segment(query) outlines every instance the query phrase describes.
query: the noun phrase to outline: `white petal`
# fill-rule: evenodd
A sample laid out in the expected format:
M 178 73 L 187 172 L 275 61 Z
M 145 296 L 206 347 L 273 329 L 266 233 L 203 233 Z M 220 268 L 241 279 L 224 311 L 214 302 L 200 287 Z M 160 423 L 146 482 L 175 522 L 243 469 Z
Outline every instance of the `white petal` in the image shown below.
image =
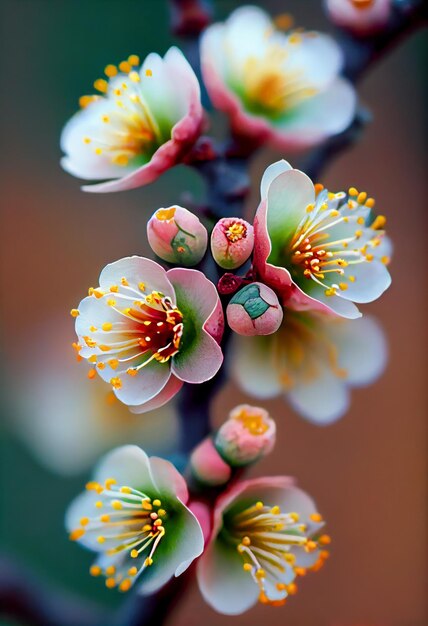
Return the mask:
M 118 485 L 133 487 L 139 489 L 149 488 L 152 492 L 156 490 L 156 486 L 154 485 L 150 469 L 150 462 L 146 453 L 140 447 L 133 445 L 127 445 L 115 449 L 105 456 L 98 465 L 94 476 L 94 480 L 100 483 L 104 483 L 106 479 L 113 478 L 117 481 Z
M 336 77 L 341 70 L 343 63 L 343 54 L 340 47 L 332 37 L 319 33 L 312 33 L 308 36 L 303 34 L 303 35 L 298 43 L 288 45 L 287 50 L 288 54 L 284 62 L 288 71 L 300 71 L 304 76 L 304 80 L 310 85 L 318 89 L 322 90 L 328 87 Z
M 272 338 L 268 337 L 247 337 L 235 336 L 231 347 L 232 357 L 232 376 L 243 391 L 254 397 L 263 399 L 274 397 L 280 394 L 282 389 L 278 374 L 277 369 L 272 361 L 272 351 L 273 347 Z
M 295 411 L 313 423 L 320 425 L 324 425 L 332 423 L 344 415 L 348 408 L 349 404 L 349 393 L 343 380 L 336 377 L 330 372 L 326 362 L 325 369 L 320 372 L 318 376 L 306 384 L 302 383 L 289 391 L 287 397 Z
M 352 274 L 355 278 L 355 282 L 348 282 L 348 286 L 347 290 L 340 293 L 342 298 L 359 303 L 365 303 L 374 301 L 391 285 L 391 277 L 387 268 L 382 262 L 375 259 L 370 262 L 365 262 L 348 267 L 347 274 Z
M 280 174 L 285 171 L 292 169 L 292 167 L 286 160 L 282 159 L 267 167 L 262 177 L 260 190 L 261 200 L 264 200 L 267 196 L 269 187 L 273 180 Z
M 166 272 L 158 263 L 147 258 L 136 256 L 132 256 L 123 258 L 115 262 L 108 264 L 102 271 L 100 275 L 99 281 L 101 289 L 108 291 L 112 285 L 116 285 L 120 286 L 122 278 L 126 278 L 131 288 L 141 297 L 143 294 L 139 287 L 139 283 L 145 283 L 145 293 L 148 294 L 154 291 L 158 291 L 171 299 L 175 305 L 175 295 L 173 287 L 167 277 Z M 121 291 L 127 293 L 126 289 Z

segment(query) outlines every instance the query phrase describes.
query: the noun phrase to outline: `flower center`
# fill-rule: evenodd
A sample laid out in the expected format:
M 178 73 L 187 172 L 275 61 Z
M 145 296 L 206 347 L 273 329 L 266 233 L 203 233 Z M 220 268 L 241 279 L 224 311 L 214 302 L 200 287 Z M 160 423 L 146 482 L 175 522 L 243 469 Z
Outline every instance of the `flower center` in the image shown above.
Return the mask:
M 106 298 L 106 304 L 119 314 L 117 321 L 103 323 L 100 328 L 92 326 L 93 336 L 84 336 L 83 339 L 88 347 L 99 350 L 101 354 L 94 353 L 88 360 L 100 369 L 104 369 L 107 363 L 113 370 L 126 368 L 127 375 L 134 376 L 154 359 L 163 364 L 179 352 L 181 339 L 184 327 L 182 314 L 169 298 L 156 291 L 143 295 L 146 287 L 142 281 L 139 285 L 139 293 L 130 285 L 124 276 L 121 280 L 122 289 L 119 293 L 118 285 L 111 286 L 109 292 L 104 293 L 99 289 L 90 289 L 89 294 L 99 299 Z M 109 380 L 114 389 L 122 388 L 122 380 L 118 375 Z M 73 310 L 74 315 L 79 315 L 79 310 Z M 103 358 L 104 353 L 108 354 L 108 359 Z M 119 304 L 129 305 L 123 308 Z
M 299 105 L 306 99 L 315 95 L 316 91 L 306 80 L 303 72 L 299 69 L 287 69 L 288 46 L 300 45 L 301 35 L 295 33 L 288 37 L 286 47 L 275 44 L 269 45 L 263 57 L 249 57 L 243 68 L 243 81 L 245 95 L 252 108 L 259 109 L 269 114 L 280 115 Z
M 166 533 L 164 522 L 168 516 L 159 499 L 153 499 L 140 490 L 126 486 L 119 486 L 114 478 L 108 478 L 103 485 L 94 481 L 88 483 L 85 489 L 99 493 L 99 498 L 95 503 L 96 514 L 81 518 L 79 527 L 70 532 L 70 539 L 76 541 L 85 535 L 92 535 L 100 545 L 105 546 L 104 556 L 111 557 L 111 564 L 105 566 L 93 565 L 89 571 L 93 576 L 106 575 L 106 587 L 111 588 L 118 586 L 121 591 L 129 590 L 136 578 L 148 567 L 153 564 L 155 552 Z
M 101 78 L 94 81 L 94 86 L 102 95 L 83 96 L 80 100 L 80 105 L 85 108 L 95 101 L 103 100 L 110 105 L 109 110 L 100 115 L 100 124 L 96 125 L 97 131 L 92 135 L 83 137 L 84 144 L 98 156 L 107 156 L 111 163 L 125 167 L 131 162 L 146 160 L 162 142 L 161 131 L 139 86 L 141 80 L 140 75 L 133 67 L 139 64 L 139 59 L 137 55 L 130 55 L 129 59 L 121 62 L 118 67 L 109 64 L 104 70 L 108 80 Z M 146 80 L 151 80 L 152 74 L 150 70 L 146 70 Z
M 230 243 L 234 243 L 246 237 L 247 233 L 247 229 L 245 225 L 239 222 L 233 222 L 226 228 L 225 233 L 226 237 Z
M 373 5 L 374 1 L 375 0 L 350 0 L 351 4 L 357 9 L 367 9 Z
M 375 256 L 370 251 L 379 245 L 384 234 L 381 230 L 387 220 L 382 216 L 378 216 L 369 228 L 366 224 L 369 211 L 374 205 L 374 199 L 368 198 L 365 192 L 359 193 L 352 188 L 348 202 L 343 203 L 347 196 L 342 192 L 336 194 L 324 192 L 320 193 L 315 204 L 309 205 L 288 246 L 291 256 L 291 262 L 294 267 L 294 274 L 298 271 L 306 278 L 311 280 L 325 288 L 325 295 L 330 296 L 336 295 L 338 291 L 345 291 L 357 279 L 352 273 L 352 267 L 365 262 L 371 262 Z M 383 257 L 381 261 L 387 264 L 390 259 Z
M 237 549 L 243 560 L 243 568 L 253 579 L 258 586 L 260 591 L 259 600 L 264 603 L 269 603 L 275 605 L 283 604 L 287 595 L 295 593 L 297 587 L 292 582 L 298 573 L 304 574 L 301 568 L 295 566 L 296 558 L 294 551 L 299 549 L 309 552 L 318 549 L 318 542 L 307 538 L 307 527 L 299 522 L 299 515 L 293 512 L 289 513 L 282 513 L 279 506 L 270 507 L 259 501 L 232 517 L 230 525 L 231 535 L 236 544 Z M 313 518 L 321 521 L 320 514 L 314 514 Z
M 236 415 L 235 414 L 233 418 L 241 422 L 245 428 L 250 434 L 255 436 L 264 434 L 269 428 L 269 426 L 266 422 L 262 413 L 255 413 L 254 410 L 250 413 L 244 409 L 240 409 L 242 410 Z

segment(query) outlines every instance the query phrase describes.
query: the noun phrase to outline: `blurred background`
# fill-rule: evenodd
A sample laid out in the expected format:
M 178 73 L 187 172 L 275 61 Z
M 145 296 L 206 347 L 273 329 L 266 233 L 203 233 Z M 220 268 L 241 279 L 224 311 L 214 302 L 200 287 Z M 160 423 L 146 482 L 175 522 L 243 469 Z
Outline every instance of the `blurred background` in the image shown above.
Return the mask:
M 146 220 L 156 208 L 179 202 L 184 190 L 202 198 L 203 186 L 196 173 L 178 167 L 147 188 L 119 194 L 83 194 L 77 181 L 59 168 L 61 127 L 77 108 L 78 97 L 88 91 L 105 66 L 135 53 L 143 57 L 152 50 L 163 53 L 171 44 L 165 0 L 1 0 L 1 49 L 2 81 L 1 115 L 2 147 L 1 289 L 3 332 L 1 449 L 0 531 L 2 552 L 31 568 L 38 579 L 114 607 L 123 599 L 87 574 L 92 556 L 69 542 L 63 527 L 64 510 L 86 481 L 92 464 L 105 450 L 125 442 L 142 443 L 153 452 L 167 454 L 173 450 L 178 427 L 173 406 L 149 418 L 131 415 L 108 397 L 106 387 L 86 378 L 86 368 L 76 365 L 71 345 L 74 335 L 69 310 L 76 305 L 107 262 L 132 254 L 149 254 L 145 233 Z M 392 287 L 378 303 L 365 308 L 383 322 L 390 346 L 390 361 L 384 376 L 373 386 L 352 392 L 352 409 L 336 424 L 322 429 L 303 420 L 279 399 L 264 403 L 277 420 L 279 436 L 276 452 L 255 469 L 256 473 L 286 473 L 296 476 L 301 486 L 314 496 L 334 539 L 331 558 L 323 570 L 302 580 L 300 592 L 282 610 L 259 607 L 241 617 L 229 618 L 216 614 L 203 603 L 195 584 L 170 616 L 170 626 L 258 625 L 268 619 L 270 626 L 286 623 L 292 626 L 424 626 L 428 623 L 426 541 L 427 352 L 426 263 L 424 251 L 427 228 L 426 197 L 426 158 L 424 139 L 426 45 L 421 32 L 408 39 L 366 76 L 360 87 L 361 100 L 372 110 L 375 119 L 360 143 L 327 167 L 320 181 L 334 191 L 354 185 L 376 198 L 378 210 L 388 216 L 388 227 L 395 244 Z M 269 0 L 262 5 L 273 13 L 291 12 L 300 26 L 328 30 L 320 0 Z M 233 406 L 248 399 L 229 382 L 216 399 L 214 417 L 218 423 Z M 254 192 L 248 203 L 248 215 L 255 211 L 260 176 L 265 166 L 280 155 L 263 152 L 252 163 Z M 242 3 L 230 0 L 215 2 L 220 19 Z

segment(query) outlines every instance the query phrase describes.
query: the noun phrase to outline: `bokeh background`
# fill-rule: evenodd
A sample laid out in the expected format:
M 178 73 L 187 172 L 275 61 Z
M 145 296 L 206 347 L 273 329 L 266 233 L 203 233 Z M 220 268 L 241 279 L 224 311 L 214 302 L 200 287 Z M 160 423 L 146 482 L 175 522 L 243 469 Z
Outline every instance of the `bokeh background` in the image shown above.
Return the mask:
M 148 187 L 120 194 L 83 194 L 77 181 L 59 169 L 59 137 L 62 125 L 76 109 L 78 96 L 87 93 L 107 62 L 118 62 L 132 53 L 164 52 L 171 44 L 165 0 L 2 0 L 1 5 L 1 197 L 1 291 L 3 330 L 2 388 L 0 526 L 1 550 L 32 569 L 38 579 L 114 607 L 124 599 L 87 575 L 91 556 L 68 541 L 63 525 L 64 510 L 88 476 L 90 465 L 104 450 L 124 441 L 147 444 L 151 450 L 168 452 L 173 448 L 178 426 L 172 409 L 155 418 L 131 417 L 107 401 L 105 388 L 87 380 L 84 369 L 74 365 L 70 344 L 74 339 L 69 309 L 76 305 L 106 263 L 125 255 L 148 253 L 144 224 L 155 208 L 179 202 L 184 190 L 199 198 L 204 188 L 196 174 L 179 167 Z M 390 345 L 390 363 L 379 383 L 353 393 L 351 411 L 335 425 L 321 428 L 308 424 L 279 400 L 265 403 L 278 422 L 279 439 L 275 453 L 255 469 L 255 473 L 285 473 L 297 476 L 300 485 L 314 496 L 333 536 L 332 556 L 324 570 L 302 580 L 300 592 L 282 609 L 258 608 L 238 618 L 221 617 L 205 606 L 194 584 L 170 617 L 170 626 L 260 625 L 321 626 L 424 626 L 428 623 L 426 543 L 427 502 L 426 444 L 427 384 L 426 231 L 426 158 L 424 136 L 426 46 L 421 32 L 408 39 L 366 76 L 359 89 L 375 118 L 360 142 L 326 169 L 320 180 L 330 188 L 339 189 L 354 185 L 375 195 L 380 212 L 387 214 L 389 230 L 394 241 L 393 286 L 379 302 L 365 308 L 383 321 Z M 300 26 L 328 30 L 320 0 L 271 0 L 262 4 L 273 13 L 291 12 Z M 215 400 L 215 420 L 220 421 L 233 405 L 248 399 L 229 383 Z M 252 163 L 254 193 L 248 204 L 248 215 L 255 209 L 261 171 L 279 155 L 263 152 Z M 233 0 L 216 1 L 218 17 L 223 17 L 241 3 Z

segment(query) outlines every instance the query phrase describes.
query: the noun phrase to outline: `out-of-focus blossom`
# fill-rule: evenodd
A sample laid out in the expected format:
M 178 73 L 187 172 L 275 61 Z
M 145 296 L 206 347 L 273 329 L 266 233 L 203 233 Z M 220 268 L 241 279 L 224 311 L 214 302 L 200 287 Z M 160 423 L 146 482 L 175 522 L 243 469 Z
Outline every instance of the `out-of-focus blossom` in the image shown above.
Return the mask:
M 113 450 L 99 464 L 93 480 L 86 484 L 86 491 L 75 499 L 69 507 L 66 517 L 66 526 L 72 540 L 97 553 L 98 557 L 90 570 L 92 576 L 105 576 L 105 583 L 108 588 L 117 588 L 124 592 L 129 590 L 141 575 L 140 593 L 152 594 L 161 587 L 173 576 L 178 576 L 186 570 L 193 560 L 201 554 L 204 544 L 202 531 L 198 521 L 187 507 L 188 493 L 186 482 L 171 463 L 160 458 L 147 456 L 143 450 L 136 446 L 125 446 Z
M 102 379 L 110 383 L 116 396 L 134 412 L 145 412 L 163 405 L 177 393 L 184 382 L 201 383 L 213 377 L 221 366 L 223 355 L 218 343 L 223 331 L 223 312 L 215 286 L 200 272 L 192 269 L 173 268 L 167 272 L 155 262 L 145 258 L 134 256 L 122 259 L 106 266 L 100 275 L 99 288 L 89 290 L 89 294 L 72 313 L 76 318 L 76 331 L 79 341 L 76 347 L 80 356 L 88 360 Z
M 237 333 L 243 335 L 268 335 L 275 332 L 281 324 L 283 317 L 283 310 L 274 291 L 262 283 L 255 282 L 247 285 L 241 289 L 233 296 L 228 305 L 226 311 L 227 321 L 231 329 Z
M 172 207 L 158 209 L 147 223 L 147 234 L 149 243 L 153 251 L 162 259 L 168 262 L 186 266 L 192 266 L 198 264 L 205 254 L 207 247 L 208 236 L 206 228 L 200 221 L 197 216 L 181 206 L 170 206 Z
M 169 168 L 177 164 L 193 145 L 200 133 L 203 115 L 200 99 L 200 89 L 196 76 L 181 51 L 172 46 L 163 59 L 155 53 L 150 53 L 138 70 L 139 58 L 134 54 L 117 66 L 109 65 L 105 68 L 106 79 L 97 79 L 94 84 L 100 95 L 84 96 L 79 100 L 82 108 L 66 125 L 61 136 L 61 147 L 65 154 L 61 162 L 64 169 L 75 176 L 86 180 L 115 179 L 108 182 L 82 187 L 86 191 L 99 192 L 120 191 L 141 186 L 153 181 Z
M 276 334 L 265 337 L 246 338 L 236 337 L 232 355 L 233 360 L 232 369 L 234 379 L 244 391 L 256 398 L 264 399 L 283 394 L 297 412 L 310 421 L 319 424 L 328 424 L 340 418 L 348 409 L 350 388 L 368 385 L 380 376 L 386 364 L 387 356 L 387 345 L 381 328 L 373 318 L 366 316 L 357 320 L 349 320 L 323 315 L 286 311 L 282 326 Z
M 229 417 L 222 425 L 215 436 L 215 446 L 227 463 L 232 466 L 243 466 L 253 463 L 271 452 L 274 446 L 276 437 L 276 424 L 264 408 L 244 404 L 236 407 L 230 412 Z
M 326 9 L 332 21 L 339 26 L 347 29 L 359 35 L 364 35 L 379 31 L 385 26 L 389 19 L 392 8 L 392 4 L 391 0 L 325 0 Z
M 224 484 L 228 481 L 231 476 L 231 467 L 220 455 L 215 447 L 211 438 L 207 437 L 194 449 L 191 455 L 190 463 L 193 474 L 201 483 L 212 486 L 216 486 Z
M 254 244 L 254 235 L 253 226 L 244 220 L 239 218 L 222 218 L 215 225 L 211 235 L 211 248 L 213 256 L 218 265 L 225 269 L 236 269 L 245 263 L 251 255 Z
M 297 31 L 286 34 L 277 31 L 269 16 L 261 9 L 249 5 L 235 10 L 225 23 L 214 24 L 204 32 L 201 42 L 201 55 L 204 80 L 214 105 L 228 114 L 235 133 L 251 136 L 258 141 L 267 141 L 282 150 L 297 149 L 314 145 L 331 135 L 342 132 L 349 126 L 355 114 L 356 98 L 355 91 L 349 82 L 339 76 L 343 63 L 343 56 L 340 48 L 331 37 L 318 33 Z
M 217 501 L 214 514 L 214 525 L 210 541 L 198 563 L 198 583 L 205 600 L 218 612 L 232 615 L 242 613 L 259 601 L 276 606 L 283 605 L 287 596 L 297 593 L 296 576 L 305 574 L 308 569 L 318 569 L 329 555 L 324 548 L 330 541 L 329 536 L 320 534 L 323 524 L 322 518 L 310 497 L 294 486 L 291 478 L 279 476 L 275 477 L 254 479 L 236 484 Z
M 296 310 L 305 310 L 309 309 L 332 313 L 349 318 L 355 318 L 361 315 L 355 303 L 366 303 L 375 300 L 389 287 L 391 280 L 387 267 L 391 254 L 391 244 L 384 231 L 386 219 L 381 215 L 374 217 L 372 210 L 375 200 L 351 187 L 348 192 L 330 193 L 320 185 L 314 185 L 307 175 L 293 168 L 286 161 L 281 160 L 268 167 L 264 174 L 261 185 L 261 203 L 257 211 L 254 224 L 255 232 L 254 267 L 257 276 L 277 292 L 286 306 Z

